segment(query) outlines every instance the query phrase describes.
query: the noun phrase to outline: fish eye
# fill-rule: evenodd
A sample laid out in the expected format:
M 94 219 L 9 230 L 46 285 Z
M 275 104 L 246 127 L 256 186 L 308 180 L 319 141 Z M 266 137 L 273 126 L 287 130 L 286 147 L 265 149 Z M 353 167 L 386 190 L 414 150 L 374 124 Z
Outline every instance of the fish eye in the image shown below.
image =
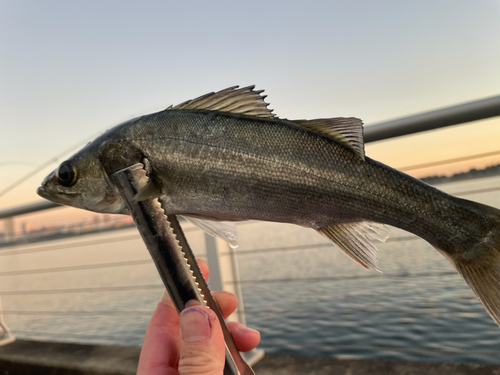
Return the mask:
M 76 183 L 77 179 L 77 174 L 75 166 L 70 162 L 68 161 L 64 161 L 60 166 L 57 173 L 57 177 L 60 184 L 66 187 L 70 187 L 72 186 Z

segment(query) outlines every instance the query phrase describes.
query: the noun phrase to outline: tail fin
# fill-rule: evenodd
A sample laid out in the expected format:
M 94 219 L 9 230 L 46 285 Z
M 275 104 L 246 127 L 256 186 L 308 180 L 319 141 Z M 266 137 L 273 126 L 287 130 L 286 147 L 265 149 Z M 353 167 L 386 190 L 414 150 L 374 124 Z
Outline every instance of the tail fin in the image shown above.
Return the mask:
M 494 321 L 500 326 L 500 242 L 497 247 L 486 246 L 482 255 L 471 261 L 466 261 L 452 257 L 447 253 L 440 251 L 451 263 L 466 282 L 472 290 Z
M 477 227 L 482 227 L 485 232 L 468 251 L 460 256 L 459 252 L 452 254 L 437 248 L 454 267 L 470 287 L 478 299 L 495 322 L 500 326 L 500 210 L 479 203 L 466 200 L 461 200 L 463 204 L 468 206 L 482 217 L 482 223 Z

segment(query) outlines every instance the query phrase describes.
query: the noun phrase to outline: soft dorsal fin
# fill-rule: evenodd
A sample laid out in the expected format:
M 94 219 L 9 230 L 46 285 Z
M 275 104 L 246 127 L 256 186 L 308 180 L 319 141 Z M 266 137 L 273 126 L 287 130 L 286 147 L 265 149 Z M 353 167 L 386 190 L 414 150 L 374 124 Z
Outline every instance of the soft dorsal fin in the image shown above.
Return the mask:
M 196 110 L 204 110 L 226 112 L 242 114 L 270 118 L 276 117 L 271 110 L 266 107 L 270 105 L 263 100 L 267 97 L 261 94 L 263 90 L 254 91 L 254 85 L 239 89 L 238 86 L 233 86 L 215 93 L 206 94 L 195 99 L 184 102 L 175 106 L 170 106 L 165 110 Z
M 357 118 L 344 118 L 340 117 L 338 118 L 319 119 L 309 120 L 292 120 L 293 123 L 301 127 L 324 136 L 331 138 L 352 150 L 364 160 L 365 156 L 364 147 L 363 128 L 363 124 L 361 120 Z

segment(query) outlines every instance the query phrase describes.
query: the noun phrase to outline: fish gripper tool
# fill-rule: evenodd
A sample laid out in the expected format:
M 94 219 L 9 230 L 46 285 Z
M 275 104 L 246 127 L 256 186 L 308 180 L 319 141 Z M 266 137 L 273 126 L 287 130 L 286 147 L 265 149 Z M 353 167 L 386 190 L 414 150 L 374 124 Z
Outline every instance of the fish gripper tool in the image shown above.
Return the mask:
M 211 308 L 218 316 L 225 339 L 225 360 L 224 375 L 254 375 L 253 371 L 241 356 L 239 352 L 217 304 L 211 293 L 175 215 L 166 215 L 159 200 L 155 198 L 136 202 L 134 196 L 147 184 L 149 179 L 142 163 L 138 163 L 113 173 L 111 176 L 118 187 L 127 207 L 156 266 L 162 280 L 174 304 L 179 312 L 183 310 L 187 302 L 194 299 Z

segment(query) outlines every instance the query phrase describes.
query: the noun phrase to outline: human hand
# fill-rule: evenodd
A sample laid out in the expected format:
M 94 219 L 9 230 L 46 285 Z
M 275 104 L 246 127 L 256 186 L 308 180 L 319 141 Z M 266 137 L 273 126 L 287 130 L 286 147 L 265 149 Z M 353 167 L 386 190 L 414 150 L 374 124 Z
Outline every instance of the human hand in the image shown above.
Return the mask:
M 185 308 L 179 315 L 167 292 L 165 291 L 147 327 L 138 367 L 137 375 L 219 375 L 223 373 L 225 358 L 225 348 L 224 339 L 220 324 L 215 312 L 194 300 L 187 303 Z M 237 322 L 229 322 L 228 327 L 239 350 L 244 352 L 255 348 L 260 341 L 260 333 Z M 236 309 L 238 301 L 235 295 L 225 291 L 212 293 L 218 304 L 223 317 L 226 318 Z M 204 261 L 198 261 L 199 265 L 204 277 L 208 279 L 208 266 Z

